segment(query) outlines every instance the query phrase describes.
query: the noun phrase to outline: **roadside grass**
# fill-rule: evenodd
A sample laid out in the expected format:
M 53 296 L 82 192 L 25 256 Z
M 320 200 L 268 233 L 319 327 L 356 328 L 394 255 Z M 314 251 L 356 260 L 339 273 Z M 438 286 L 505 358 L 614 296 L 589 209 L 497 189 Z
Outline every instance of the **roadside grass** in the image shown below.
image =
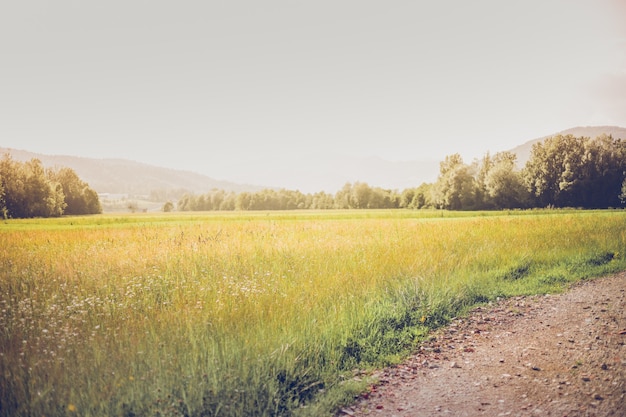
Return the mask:
M 0 415 L 163 416 L 256 416 L 323 415 L 348 402 L 367 384 L 360 371 L 401 361 L 431 329 L 444 325 L 476 304 L 510 296 L 563 291 L 569 283 L 626 269 L 626 211 L 541 211 L 453 213 L 452 212 L 368 211 L 231 213 L 70 217 L 51 220 L 7 221 L 0 228 Z

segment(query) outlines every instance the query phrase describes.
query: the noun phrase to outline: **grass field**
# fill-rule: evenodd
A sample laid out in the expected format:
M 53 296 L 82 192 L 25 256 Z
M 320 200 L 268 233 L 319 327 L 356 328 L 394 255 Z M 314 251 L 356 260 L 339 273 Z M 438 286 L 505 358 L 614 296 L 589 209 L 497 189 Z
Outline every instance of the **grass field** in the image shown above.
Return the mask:
M 432 328 L 440 326 L 472 305 L 505 296 L 559 291 L 570 282 L 626 269 L 626 211 L 548 211 L 504 212 L 360 211 L 110 215 L 5 221 L 0 228 L 0 416 L 243 416 L 324 415 L 362 389 L 364 383 L 352 378 L 354 369 L 365 369 L 398 361 Z

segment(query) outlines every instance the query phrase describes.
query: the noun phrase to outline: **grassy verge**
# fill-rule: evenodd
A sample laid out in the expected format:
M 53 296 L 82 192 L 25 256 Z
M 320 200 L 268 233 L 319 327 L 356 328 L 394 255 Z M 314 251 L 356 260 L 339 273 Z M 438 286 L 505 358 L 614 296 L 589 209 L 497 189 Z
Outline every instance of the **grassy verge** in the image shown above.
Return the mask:
M 456 213 L 393 211 L 330 212 L 106 216 L 6 222 L 0 232 L 0 415 L 237 416 L 320 415 L 349 400 L 364 384 L 352 378 L 354 370 L 394 363 L 408 353 L 428 330 L 442 325 L 471 306 L 497 297 L 559 291 L 570 282 L 626 269 L 626 213 L 622 211 L 544 211 L 493 213 Z

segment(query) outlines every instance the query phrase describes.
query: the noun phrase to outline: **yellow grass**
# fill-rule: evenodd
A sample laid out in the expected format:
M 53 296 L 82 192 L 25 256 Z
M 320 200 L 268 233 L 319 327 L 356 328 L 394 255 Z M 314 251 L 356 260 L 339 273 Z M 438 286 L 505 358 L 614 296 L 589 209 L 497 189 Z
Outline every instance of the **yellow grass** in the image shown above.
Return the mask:
M 619 211 L 591 212 L 526 212 L 454 217 L 452 213 L 394 211 L 365 211 L 361 212 L 329 212 L 107 216 L 5 222 L 0 231 L 0 415 L 203 415 L 286 415 L 303 412 L 299 405 L 341 390 L 341 374 L 354 368 L 391 361 L 416 343 L 425 326 L 436 326 L 472 303 L 510 294 L 552 290 L 571 280 L 625 268 L 626 213 Z

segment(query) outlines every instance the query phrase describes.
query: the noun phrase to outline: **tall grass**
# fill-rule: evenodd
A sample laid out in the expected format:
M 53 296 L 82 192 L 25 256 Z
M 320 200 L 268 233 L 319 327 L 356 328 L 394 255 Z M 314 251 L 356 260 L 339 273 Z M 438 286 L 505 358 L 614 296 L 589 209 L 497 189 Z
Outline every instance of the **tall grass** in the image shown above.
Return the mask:
M 427 329 L 439 326 L 471 305 L 498 297 L 560 290 L 566 283 L 626 268 L 626 213 L 622 211 L 554 211 L 455 214 L 437 212 L 367 211 L 362 212 L 145 215 L 10 221 L 0 226 L 0 416 L 62 415 L 106 416 L 266 416 L 325 413 L 358 387 L 345 382 L 352 370 L 396 361 L 417 343 Z

